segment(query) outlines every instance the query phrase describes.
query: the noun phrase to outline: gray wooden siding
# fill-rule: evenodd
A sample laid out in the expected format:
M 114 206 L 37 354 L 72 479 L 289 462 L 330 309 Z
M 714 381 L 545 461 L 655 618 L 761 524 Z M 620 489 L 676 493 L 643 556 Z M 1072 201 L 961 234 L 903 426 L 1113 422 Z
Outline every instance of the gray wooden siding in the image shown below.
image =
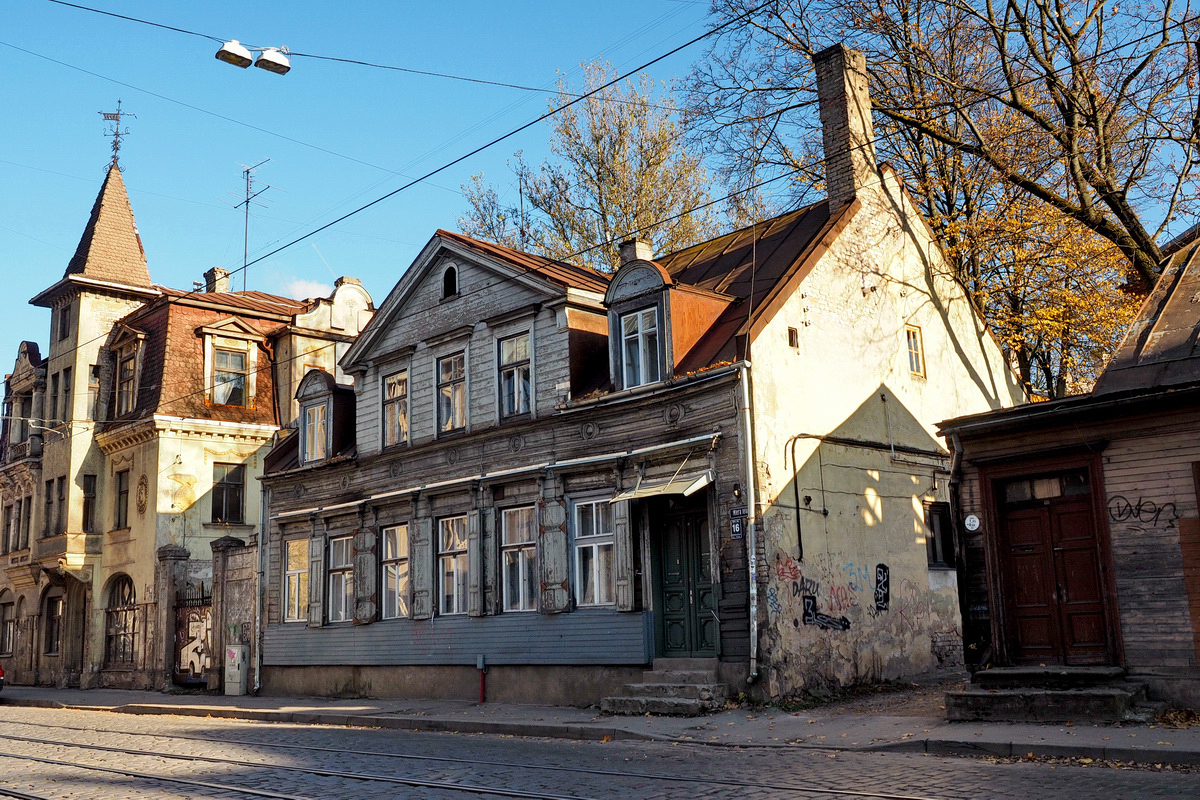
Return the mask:
M 352 665 L 420 665 L 475 664 L 481 653 L 489 665 L 512 664 L 642 665 L 652 661 L 650 614 L 586 609 L 559 615 L 515 613 L 479 618 L 465 616 L 437 617 L 426 621 L 384 620 L 368 625 L 309 628 L 301 624 L 270 625 L 265 630 L 264 663 L 269 666 Z
M 1197 658 L 1191 632 L 1191 620 L 1180 545 L 1179 519 L 1197 517 L 1197 505 L 1191 464 L 1200 460 L 1200 444 L 1193 424 L 1159 431 L 1158 435 L 1114 441 L 1104 452 L 1104 478 L 1108 508 L 1104 509 L 1110 529 L 1126 664 L 1131 667 L 1195 666 Z
M 496 426 L 498 419 L 496 340 L 527 330 L 531 333 L 533 400 L 537 416 L 549 414 L 558 399 L 557 384 L 570 382 L 569 332 L 552 309 L 533 310 L 550 297 L 462 259 L 453 262 L 458 270 L 460 293 L 456 299 L 441 300 L 442 276 L 447 261 L 431 270 L 409 298 L 403 312 L 374 348 L 373 353 L 385 354 L 416 348 L 409 357 L 372 367 L 363 377 L 358 388 L 356 431 L 358 451 L 364 455 L 381 451 L 381 375 L 395 371 L 407 361 L 409 372 L 410 441 L 419 444 L 436 440 L 436 361 L 451 352 L 467 351 L 468 430 L 477 430 Z M 530 313 L 489 326 L 480 321 L 528 307 Z M 437 341 L 440 335 L 463 328 L 463 336 L 449 341 Z M 437 343 L 427 347 L 417 345 L 432 339 Z

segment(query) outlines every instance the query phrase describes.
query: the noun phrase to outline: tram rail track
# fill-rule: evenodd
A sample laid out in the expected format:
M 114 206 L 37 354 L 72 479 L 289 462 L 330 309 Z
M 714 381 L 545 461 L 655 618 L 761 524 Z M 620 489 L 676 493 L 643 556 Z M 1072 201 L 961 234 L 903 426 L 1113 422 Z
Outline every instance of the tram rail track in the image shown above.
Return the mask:
M 0 732 L 0 741 L 29 744 L 42 747 L 63 747 L 98 753 L 154 758 L 293 773 L 309 776 L 457 792 L 474 796 L 506 797 L 521 800 L 596 800 L 585 794 L 525 790 L 487 783 L 440 781 L 365 771 L 338 770 L 312 766 L 134 748 L 19 735 Z M 747 790 L 751 789 L 796 795 L 859 798 L 879 800 L 952 800 L 945 797 L 847 789 L 813 784 L 749 781 L 724 778 L 637 771 L 399 753 L 378 750 L 357 751 L 355 755 L 374 758 L 498 768 L 660 782 L 670 784 L 683 783 Z M 98 771 L 146 780 L 156 780 L 280 800 L 296 800 L 305 796 L 206 781 L 192 781 L 180 777 L 0 751 L 0 759 L 22 759 L 43 764 Z M 109 733 L 127 736 L 297 751 L 309 751 L 336 754 L 345 752 L 337 748 L 236 739 L 95 729 L 21 722 L 11 724 L 89 733 Z M 0 796 L 4 796 L 5 789 L 0 786 Z

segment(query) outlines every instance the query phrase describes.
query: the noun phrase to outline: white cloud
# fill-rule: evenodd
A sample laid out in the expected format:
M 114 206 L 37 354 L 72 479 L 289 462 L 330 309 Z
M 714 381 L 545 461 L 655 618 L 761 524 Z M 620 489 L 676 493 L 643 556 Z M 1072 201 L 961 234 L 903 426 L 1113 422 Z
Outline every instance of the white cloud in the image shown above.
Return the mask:
M 280 294 L 294 299 L 323 298 L 328 297 L 333 291 L 333 286 L 317 281 L 299 278 L 280 279 L 281 288 Z

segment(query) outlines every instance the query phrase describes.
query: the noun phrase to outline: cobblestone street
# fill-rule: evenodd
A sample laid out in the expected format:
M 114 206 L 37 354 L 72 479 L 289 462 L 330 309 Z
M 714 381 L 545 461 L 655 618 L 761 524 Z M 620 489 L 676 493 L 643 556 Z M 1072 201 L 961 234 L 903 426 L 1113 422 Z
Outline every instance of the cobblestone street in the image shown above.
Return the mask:
M 614 798 L 824 798 L 847 796 L 866 798 L 1056 798 L 1196 798 L 1196 774 L 1035 763 L 995 763 L 981 760 L 892 753 L 849 753 L 788 747 L 747 749 L 670 743 L 578 742 L 509 737 L 423 733 L 8 707 L 0 731 L 0 794 L 61 800 L 68 798 L 294 797 L 315 798 L 449 798 L 475 796 Z

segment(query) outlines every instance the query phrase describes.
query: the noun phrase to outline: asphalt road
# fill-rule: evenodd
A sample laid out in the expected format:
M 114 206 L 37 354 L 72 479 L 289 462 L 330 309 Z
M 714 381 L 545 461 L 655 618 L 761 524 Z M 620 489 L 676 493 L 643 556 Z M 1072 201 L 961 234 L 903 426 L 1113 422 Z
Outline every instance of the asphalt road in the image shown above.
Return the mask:
M 981 798 L 1113 800 L 1119 798 L 1200 798 L 1200 773 L 1113 769 L 1094 765 L 1018 763 L 891 753 L 849 753 L 786 747 L 745 749 L 671 743 L 625 742 L 573 742 L 527 738 L 410 732 L 16 707 L 6 707 L 0 726 L 0 797 L 106 800 L 133 798 L 313 798 L 320 799 L 514 797 L 697 800 L 701 798 L 915 798 L 935 800 Z

